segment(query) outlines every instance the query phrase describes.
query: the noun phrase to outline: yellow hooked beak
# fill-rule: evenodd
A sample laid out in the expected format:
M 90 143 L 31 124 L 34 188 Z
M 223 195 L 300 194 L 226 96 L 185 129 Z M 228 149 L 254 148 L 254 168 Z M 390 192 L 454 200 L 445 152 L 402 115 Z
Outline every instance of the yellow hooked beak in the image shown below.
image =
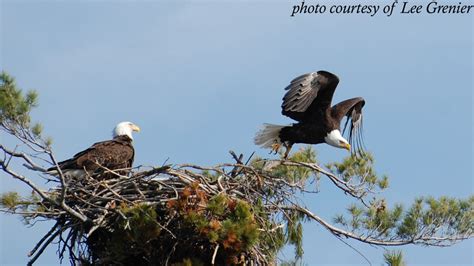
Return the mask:
M 351 149 L 351 145 L 347 143 L 343 144 L 343 147 L 341 147 L 349 151 L 350 153 Z
M 140 132 L 140 128 L 136 125 L 132 125 L 131 127 L 132 131 L 139 132 Z

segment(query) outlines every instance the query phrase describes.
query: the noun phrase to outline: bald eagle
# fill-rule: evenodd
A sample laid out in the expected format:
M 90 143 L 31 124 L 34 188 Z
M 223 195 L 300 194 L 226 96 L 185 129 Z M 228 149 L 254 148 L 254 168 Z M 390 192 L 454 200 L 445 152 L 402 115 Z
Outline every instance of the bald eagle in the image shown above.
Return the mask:
M 106 169 L 113 170 L 117 170 L 116 173 L 122 175 L 128 174 L 133 163 L 134 157 L 134 148 L 131 143 L 133 139 L 132 134 L 133 131 L 139 132 L 141 128 L 130 122 L 121 122 L 113 129 L 113 139 L 96 143 L 87 149 L 76 154 L 70 159 L 58 163 L 57 165 L 47 169 L 47 173 L 53 175 L 58 175 L 58 168 L 60 168 L 64 176 L 77 178 L 82 177 L 87 173 L 88 175 L 92 176 L 106 171 Z M 113 177 L 114 173 L 110 173 L 101 176 L 101 178 Z
M 282 114 L 297 121 L 297 123 L 287 126 L 264 124 L 263 128 L 256 135 L 254 140 L 255 144 L 267 148 L 271 148 L 276 154 L 282 145 L 287 148 L 283 158 L 287 158 L 292 145 L 296 143 L 317 144 L 322 143 L 326 143 L 332 146 L 344 149 L 351 151 L 351 146 L 353 144 L 352 153 L 362 154 L 362 109 L 365 104 L 365 100 L 360 97 L 349 99 L 341 102 L 331 107 L 331 103 L 334 92 L 339 82 L 339 78 L 335 75 L 326 71 L 319 71 L 302 75 L 292 80 L 290 84 L 284 89 L 288 92 L 283 96 L 282 110 Z M 347 116 L 342 135 L 340 129 L 341 119 Z M 347 126 L 349 121 L 350 123 L 348 136 L 349 142 L 343 136 Z

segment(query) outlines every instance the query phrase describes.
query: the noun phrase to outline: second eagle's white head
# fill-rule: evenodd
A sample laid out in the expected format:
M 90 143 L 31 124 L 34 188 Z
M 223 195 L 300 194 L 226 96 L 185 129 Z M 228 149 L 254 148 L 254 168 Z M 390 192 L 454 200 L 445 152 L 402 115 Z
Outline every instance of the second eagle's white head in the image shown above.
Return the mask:
M 337 129 L 335 129 L 328 133 L 326 137 L 324 139 L 326 143 L 332 146 L 339 148 L 346 149 L 346 150 L 350 151 L 351 147 L 351 146 L 346 139 L 342 136 L 341 132 Z
M 121 122 L 117 124 L 113 131 L 112 136 L 113 134 L 113 138 L 120 136 L 124 136 L 125 135 L 129 137 L 129 138 L 133 140 L 132 132 L 140 132 L 140 128 L 136 125 L 131 122 L 125 121 L 126 122 Z

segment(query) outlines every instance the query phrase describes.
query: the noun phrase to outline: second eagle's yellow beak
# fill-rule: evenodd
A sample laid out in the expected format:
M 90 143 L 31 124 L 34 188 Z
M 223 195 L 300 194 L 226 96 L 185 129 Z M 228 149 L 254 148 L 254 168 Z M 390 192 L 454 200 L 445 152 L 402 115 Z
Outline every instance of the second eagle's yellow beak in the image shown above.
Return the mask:
M 342 148 L 347 149 L 345 150 L 351 151 L 351 145 L 347 143 L 345 143 Z
M 136 132 L 140 132 L 140 127 L 136 126 L 138 125 L 133 125 L 132 124 L 131 129 Z

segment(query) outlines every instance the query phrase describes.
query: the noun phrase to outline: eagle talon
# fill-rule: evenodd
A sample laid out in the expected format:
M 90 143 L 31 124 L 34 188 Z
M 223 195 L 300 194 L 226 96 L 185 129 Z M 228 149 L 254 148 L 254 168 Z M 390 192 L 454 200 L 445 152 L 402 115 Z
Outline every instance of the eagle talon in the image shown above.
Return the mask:
M 274 154 L 277 154 L 281 146 L 281 144 L 279 143 L 275 143 L 272 145 L 272 149 L 270 153 L 274 152 Z
M 294 144 L 289 143 L 285 143 L 284 145 L 286 148 L 285 155 L 284 153 L 283 159 L 285 159 L 285 161 L 288 157 L 291 149 L 293 145 Z

